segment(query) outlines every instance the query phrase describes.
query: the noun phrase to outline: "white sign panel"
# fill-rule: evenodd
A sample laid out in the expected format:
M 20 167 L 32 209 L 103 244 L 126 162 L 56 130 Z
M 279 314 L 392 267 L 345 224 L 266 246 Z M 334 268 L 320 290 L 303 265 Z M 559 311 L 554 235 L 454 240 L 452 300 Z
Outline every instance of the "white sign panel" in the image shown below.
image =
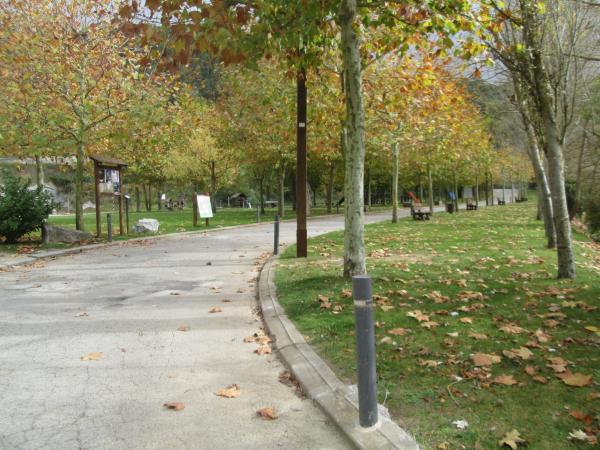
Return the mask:
M 213 216 L 212 208 L 211 204 L 210 197 L 205 195 L 197 195 L 198 214 L 200 218 L 212 218 Z

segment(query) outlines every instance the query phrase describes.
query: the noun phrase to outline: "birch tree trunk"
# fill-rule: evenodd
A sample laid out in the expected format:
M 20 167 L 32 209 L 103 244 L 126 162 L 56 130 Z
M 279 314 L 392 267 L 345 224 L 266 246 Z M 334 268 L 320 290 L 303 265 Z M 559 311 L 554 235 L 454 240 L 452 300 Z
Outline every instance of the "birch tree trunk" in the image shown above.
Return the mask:
M 564 160 L 562 144 L 558 131 L 551 92 L 550 82 L 542 58 L 541 53 L 534 31 L 536 23 L 532 20 L 523 27 L 523 36 L 531 56 L 527 69 L 532 74 L 531 87 L 532 95 L 535 95 L 535 106 L 540 118 L 543 129 L 547 151 L 548 175 L 549 186 L 552 197 L 552 202 L 555 228 L 558 265 L 558 278 L 575 278 L 575 269 L 570 222 L 566 197 L 564 173 Z M 532 18 L 532 11 L 528 10 L 525 19 Z
M 533 128 L 530 123 L 526 125 L 529 142 L 528 151 L 534 170 L 534 172 L 539 189 L 538 202 L 540 206 L 540 212 L 544 222 L 544 226 L 547 243 L 547 248 L 555 248 L 556 244 L 556 237 L 554 221 L 552 200 L 544 166 L 541 159 L 539 150 Z
M 216 163 L 213 159 L 210 163 L 211 175 L 211 188 L 210 192 L 211 208 L 213 213 L 216 213 L 216 196 L 217 182 L 216 167 Z
M 341 30 L 341 42 L 345 81 L 346 124 L 347 128 L 345 150 L 345 222 L 344 245 L 344 276 L 348 277 L 366 273 L 365 251 L 364 244 L 364 220 L 363 205 L 365 148 L 364 141 L 364 117 L 361 64 L 359 49 L 358 27 L 356 30 L 354 22 L 357 12 L 357 0 L 341 0 L 338 19 Z

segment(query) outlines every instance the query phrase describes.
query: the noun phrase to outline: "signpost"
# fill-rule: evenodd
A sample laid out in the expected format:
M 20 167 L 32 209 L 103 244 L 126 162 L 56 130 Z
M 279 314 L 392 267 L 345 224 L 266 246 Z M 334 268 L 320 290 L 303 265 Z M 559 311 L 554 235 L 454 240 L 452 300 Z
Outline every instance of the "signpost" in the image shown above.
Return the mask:
M 196 200 L 198 215 L 201 218 L 205 218 L 205 222 L 207 227 L 209 224 L 209 218 L 213 218 L 213 215 L 211 203 L 210 196 L 204 195 L 196 195 Z

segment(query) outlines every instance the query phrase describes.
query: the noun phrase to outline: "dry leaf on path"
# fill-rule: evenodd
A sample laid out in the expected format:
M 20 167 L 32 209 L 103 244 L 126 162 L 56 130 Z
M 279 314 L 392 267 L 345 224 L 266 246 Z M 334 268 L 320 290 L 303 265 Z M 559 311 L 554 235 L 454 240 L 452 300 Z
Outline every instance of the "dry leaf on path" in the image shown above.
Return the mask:
M 227 398 L 235 398 L 239 396 L 240 394 L 240 389 L 238 385 L 237 384 L 233 384 L 231 385 L 230 385 L 225 388 L 218 390 L 215 394 L 215 395 Z
M 260 409 L 256 411 L 257 415 L 266 420 L 276 420 L 278 417 L 273 407 L 266 407 Z
M 262 346 L 255 350 L 254 349 L 254 353 L 256 353 L 260 356 L 261 355 L 267 354 L 271 354 L 272 352 L 271 348 L 265 345 L 266 346 Z
M 400 336 L 404 336 L 410 332 L 411 331 L 405 328 L 395 328 L 387 331 L 388 334 Z
M 519 444 L 526 443 L 520 436 L 520 434 L 517 430 L 513 430 L 505 434 L 505 436 L 497 443 L 501 446 L 508 445 L 512 450 L 517 450 Z
M 100 360 L 103 354 L 102 352 L 92 352 L 90 353 L 89 353 L 80 357 L 81 360 L 84 361 L 96 361 Z
M 213 307 L 207 312 L 212 313 L 218 313 L 222 312 L 222 309 L 220 307 L 216 306 Z
M 570 386 L 578 387 L 582 387 L 588 385 L 592 382 L 592 375 L 587 375 L 580 373 L 573 373 L 570 371 L 564 371 L 566 372 L 556 375 L 560 379 L 566 384 Z
M 164 403 L 164 405 L 162 405 L 168 409 L 178 411 L 185 409 L 185 404 L 180 402 L 171 402 L 167 403 Z
M 186 325 L 183 325 L 179 326 L 177 330 L 179 331 L 186 332 L 190 330 L 190 326 Z

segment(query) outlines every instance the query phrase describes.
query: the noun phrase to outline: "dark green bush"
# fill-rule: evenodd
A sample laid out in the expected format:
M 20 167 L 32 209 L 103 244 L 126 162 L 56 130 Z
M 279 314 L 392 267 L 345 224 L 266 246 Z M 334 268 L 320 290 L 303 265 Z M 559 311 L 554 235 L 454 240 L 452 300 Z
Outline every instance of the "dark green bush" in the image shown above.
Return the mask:
M 29 179 L 23 179 L 4 171 L 3 176 L 3 183 L 0 187 L 0 236 L 4 236 L 6 243 L 15 243 L 21 236 L 41 228 L 43 222 L 51 212 L 54 206 L 50 195 L 41 189 L 28 189 L 31 182 Z

